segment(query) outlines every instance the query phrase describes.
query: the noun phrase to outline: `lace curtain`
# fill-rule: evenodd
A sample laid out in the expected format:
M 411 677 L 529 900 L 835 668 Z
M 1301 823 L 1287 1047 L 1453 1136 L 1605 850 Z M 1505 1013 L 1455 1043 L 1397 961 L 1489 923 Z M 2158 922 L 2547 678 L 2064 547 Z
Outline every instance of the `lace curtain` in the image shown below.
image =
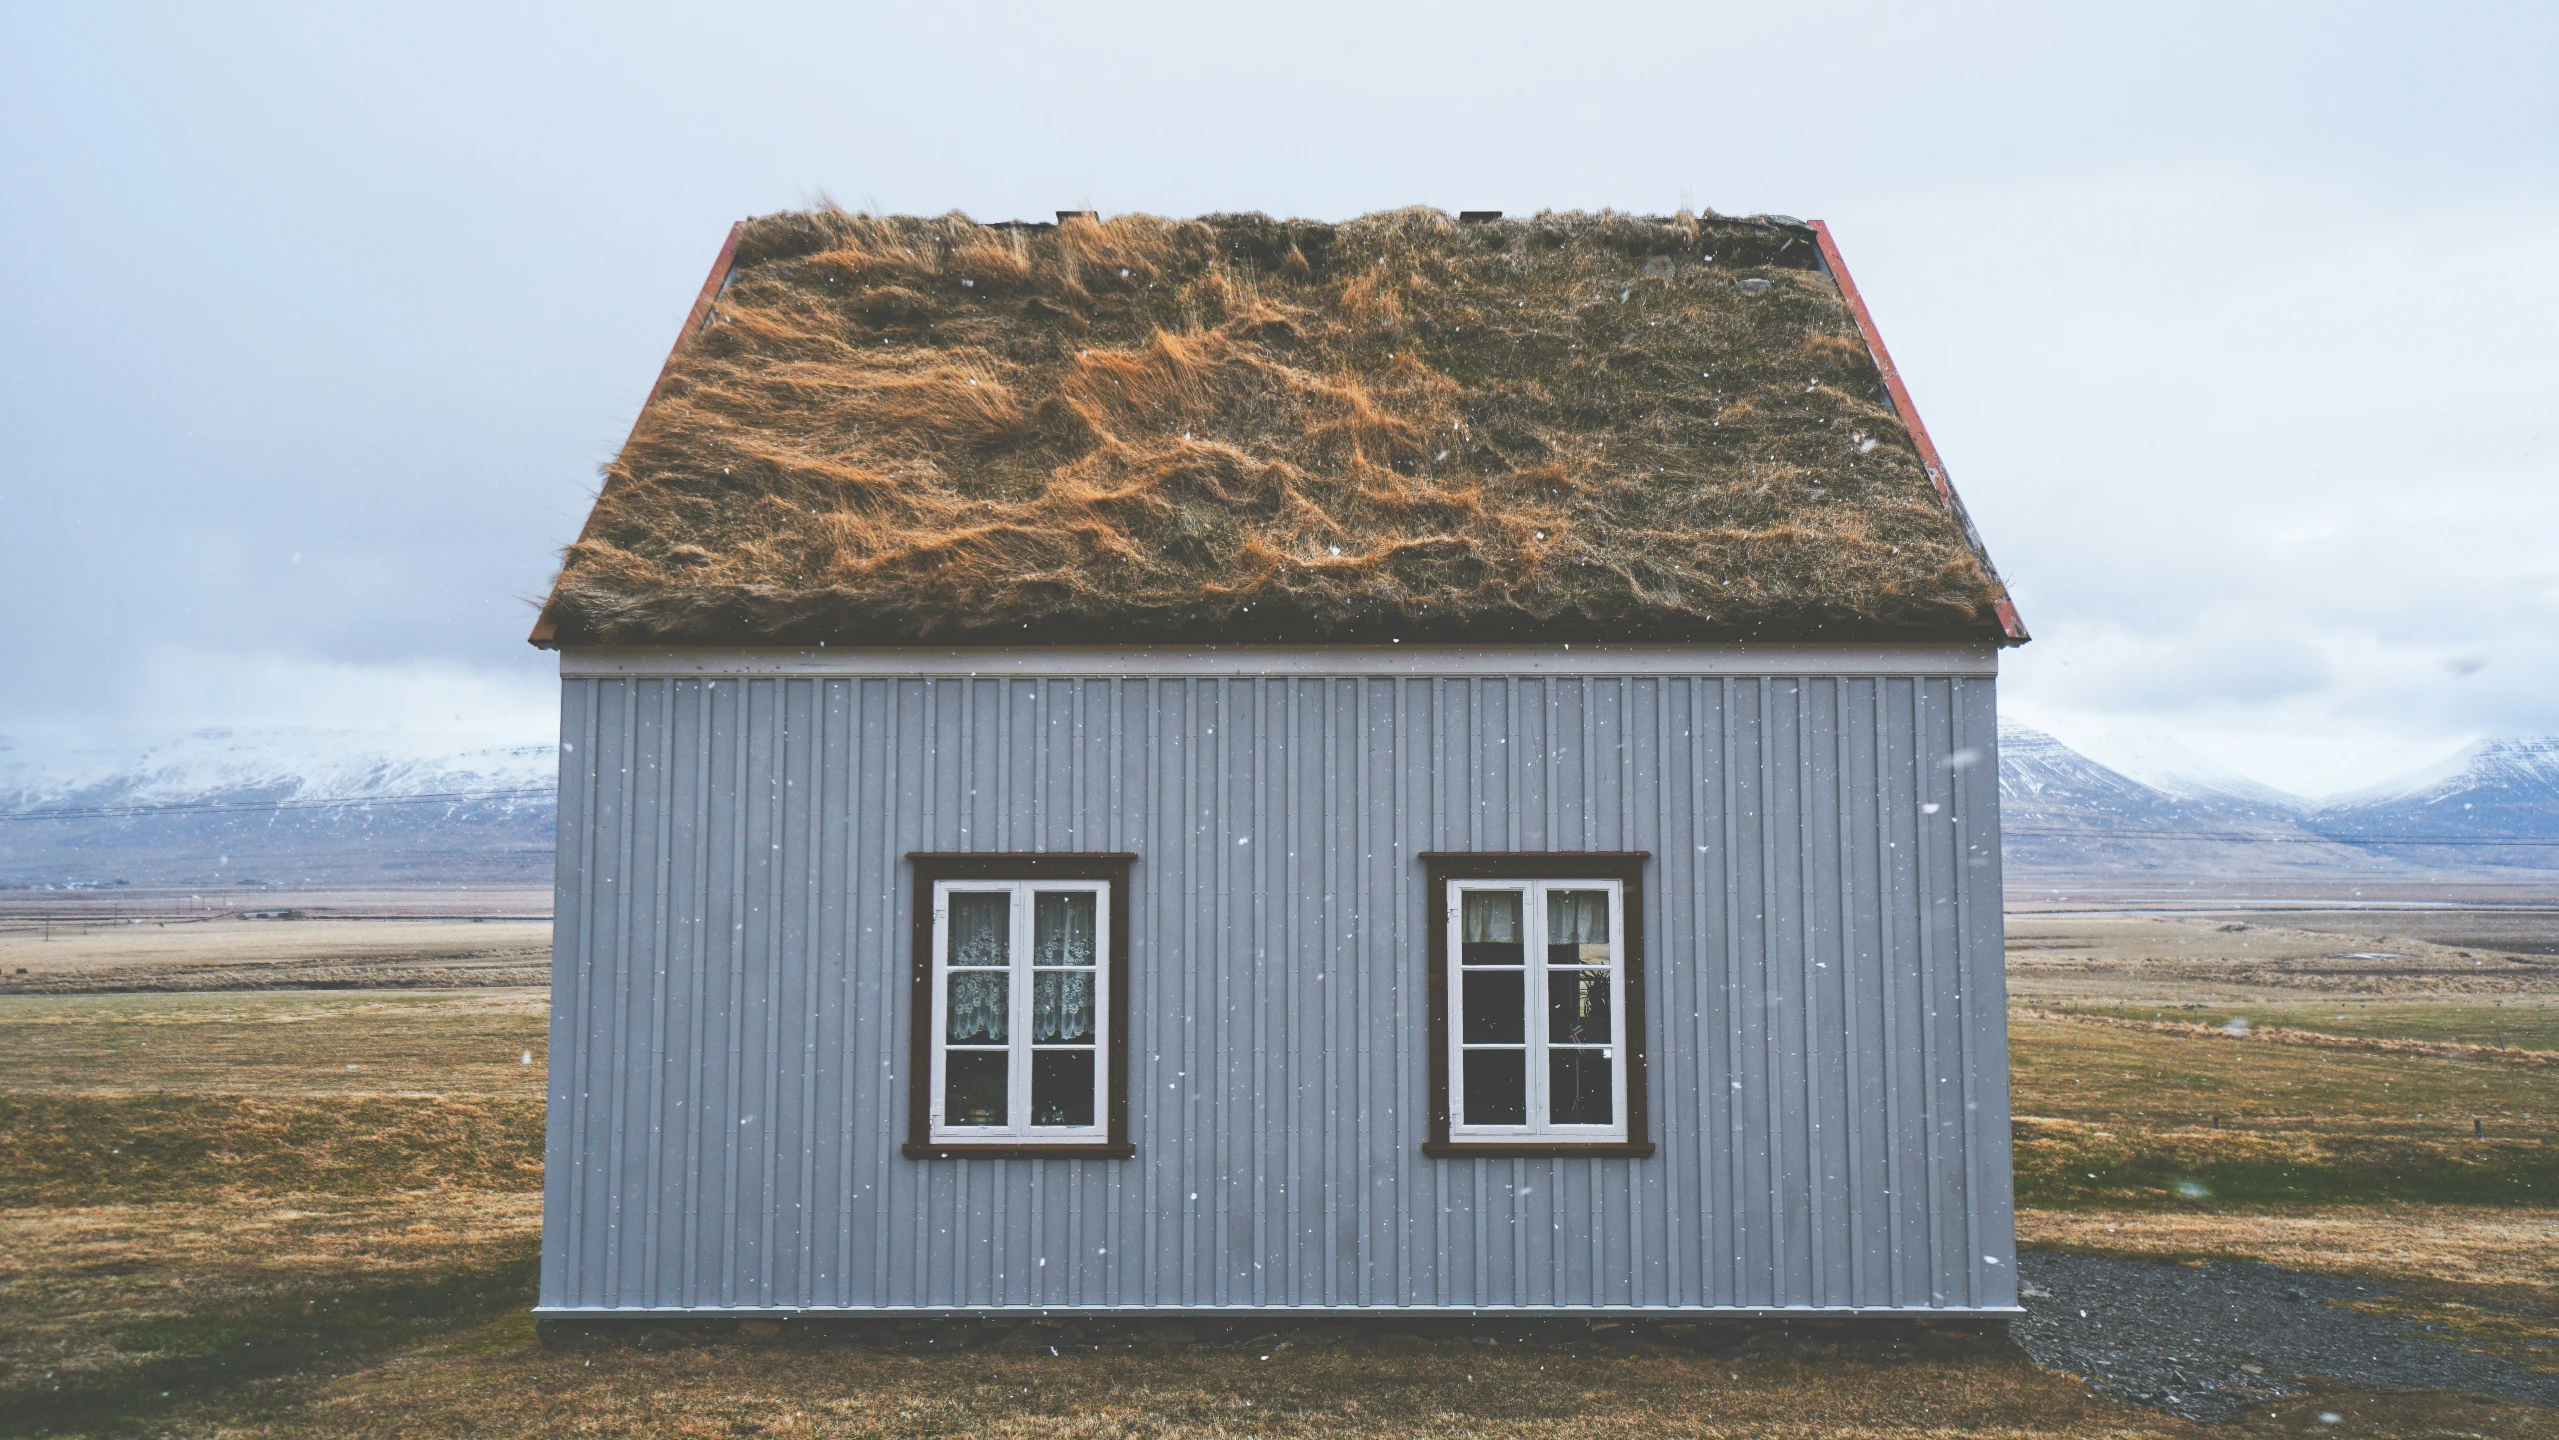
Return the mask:
M 1088 973 L 1044 972 L 1034 976 L 1033 1044 L 1090 1043 L 1094 1037 L 1094 976 Z
M 1005 969 L 953 972 L 949 977 L 948 1040 L 955 1044 L 998 1044 L 1006 1041 L 1010 975 Z
M 1034 903 L 1034 965 L 1087 967 L 1095 965 L 1096 919 L 1096 896 L 1090 892 L 1036 893 Z
M 984 894 L 957 893 L 949 897 L 950 963 L 953 967 L 1001 966 L 1008 965 L 1011 915 L 1011 896 L 1002 893 Z

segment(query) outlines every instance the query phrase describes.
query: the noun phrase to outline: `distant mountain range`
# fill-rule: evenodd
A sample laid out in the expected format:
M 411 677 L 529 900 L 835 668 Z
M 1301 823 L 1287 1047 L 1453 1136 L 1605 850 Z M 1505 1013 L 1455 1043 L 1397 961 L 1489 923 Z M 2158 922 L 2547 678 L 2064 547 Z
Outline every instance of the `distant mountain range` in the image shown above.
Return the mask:
M 2205 876 L 2222 878 L 2403 877 L 2512 869 L 2559 870 L 2559 737 L 2481 741 L 2436 768 L 2392 783 L 2320 802 L 2295 796 L 2224 770 L 2163 741 L 2134 756 L 2144 780 L 2108 767 L 2029 727 L 2004 722 L 2001 729 L 2004 855 L 2010 874 Z
M 169 886 L 541 883 L 549 880 L 556 814 L 556 753 L 550 745 L 495 747 L 454 737 L 320 730 L 206 730 L 139 750 L 103 748 L 30 753 L 24 745 L 0 745 L 0 886 L 116 885 Z
M 143 748 L 36 751 L 0 740 L 0 886 L 174 886 L 548 883 L 556 818 L 556 758 L 552 745 L 495 746 L 454 737 L 317 730 L 208 730 Z M 2165 741 L 2110 746 L 2125 768 L 2105 766 L 2039 730 L 2004 723 L 2000 769 L 2007 868 L 2012 877 L 2399 879 L 2559 870 L 2559 737 L 2483 741 L 2434 769 L 2355 794 L 2315 802 L 2254 782 Z

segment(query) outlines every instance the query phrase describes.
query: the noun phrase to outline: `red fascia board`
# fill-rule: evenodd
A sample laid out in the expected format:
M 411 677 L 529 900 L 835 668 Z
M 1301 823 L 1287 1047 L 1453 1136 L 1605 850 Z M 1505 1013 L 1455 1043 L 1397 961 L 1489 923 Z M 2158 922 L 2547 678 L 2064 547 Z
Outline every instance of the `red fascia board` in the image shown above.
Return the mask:
M 1895 410 L 1909 433 L 1928 475 L 1957 520 L 1967 542 L 1999 591 L 1994 607 L 2009 643 L 2024 643 L 2030 638 L 1951 482 L 1948 472 L 1825 222 L 1810 221 L 1822 257 L 1875 360 Z
M 701 289 L 677 337 L 634 420 L 629 439 L 635 437 L 650 404 L 654 402 L 687 344 L 705 327 L 714 304 L 732 275 L 744 222 L 733 223 Z M 528 643 L 541 648 L 553 648 L 557 631 L 548 599 L 528 637 Z M 608 475 L 597 501 L 609 495 L 618 477 Z M 591 532 L 594 522 L 593 510 L 578 536 L 581 541 Z

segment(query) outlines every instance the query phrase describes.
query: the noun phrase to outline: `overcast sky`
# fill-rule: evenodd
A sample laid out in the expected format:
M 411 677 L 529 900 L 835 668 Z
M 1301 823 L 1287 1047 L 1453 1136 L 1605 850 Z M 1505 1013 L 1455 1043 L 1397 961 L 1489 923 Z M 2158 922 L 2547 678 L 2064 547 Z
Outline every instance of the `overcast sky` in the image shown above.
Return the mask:
M 2158 733 L 2268 782 L 2316 794 L 2378 781 L 2482 736 L 2559 730 L 2559 6 L 2456 6 L 1392 5 L 551 7 L 74 7 L 5 2 L 0 99 L 0 735 L 147 734 L 221 723 L 389 724 L 546 738 L 550 658 L 523 645 L 532 609 L 732 219 L 817 202 L 998 219 L 1080 207 L 1180 215 L 1239 208 L 1334 219 L 1395 206 L 1767 211 L 1830 221 L 2037 641 L 2009 658 L 2008 712 L 2103 753 L 2110 735 Z

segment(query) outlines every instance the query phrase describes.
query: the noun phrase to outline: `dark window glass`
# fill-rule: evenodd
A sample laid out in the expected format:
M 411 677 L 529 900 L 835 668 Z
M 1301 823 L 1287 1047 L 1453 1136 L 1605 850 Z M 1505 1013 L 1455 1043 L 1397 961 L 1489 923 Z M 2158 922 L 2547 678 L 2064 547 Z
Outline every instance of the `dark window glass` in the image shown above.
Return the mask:
M 1096 895 L 1091 892 L 1034 892 L 1034 948 L 1032 963 L 1036 966 L 1067 966 L 1088 967 L 1096 964 Z
M 1031 1124 L 1045 1126 L 1091 1126 L 1094 1122 L 1095 1051 L 1087 1049 L 1033 1051 Z
M 1011 974 L 1005 971 L 970 970 L 948 974 L 947 1042 L 958 1044 L 1002 1044 L 1008 1039 L 1008 1015 Z
M 1548 1040 L 1554 1044 L 1607 1044 L 1611 1042 L 1610 977 L 1606 970 L 1548 971 L 1550 1010 Z
M 1463 997 L 1462 1042 L 1472 1044 L 1519 1044 L 1525 1042 L 1525 974 L 1519 970 L 1462 971 Z
M 943 1121 L 948 1126 L 999 1126 L 1007 1123 L 1008 1056 L 1005 1052 L 951 1051 L 946 1054 L 946 1079 Z
M 1550 1124 L 1609 1124 L 1613 1118 L 1611 1059 L 1598 1049 L 1550 1049 Z
M 1526 1058 L 1525 1050 L 1471 1050 L 1463 1052 L 1464 1125 L 1518 1125 L 1527 1123 Z
M 1461 956 L 1464 965 L 1521 966 L 1524 958 L 1524 937 L 1522 929 L 1522 893 L 1501 891 L 1463 891 Z
M 1062 1044 L 1091 1043 L 1094 1038 L 1094 975 L 1089 972 L 1034 972 L 1032 1034 L 1033 1044 Z
M 1009 893 L 952 893 L 949 897 L 949 966 L 987 967 L 1008 965 L 1010 958 L 1011 897 Z

